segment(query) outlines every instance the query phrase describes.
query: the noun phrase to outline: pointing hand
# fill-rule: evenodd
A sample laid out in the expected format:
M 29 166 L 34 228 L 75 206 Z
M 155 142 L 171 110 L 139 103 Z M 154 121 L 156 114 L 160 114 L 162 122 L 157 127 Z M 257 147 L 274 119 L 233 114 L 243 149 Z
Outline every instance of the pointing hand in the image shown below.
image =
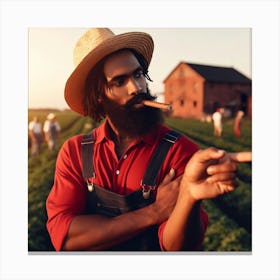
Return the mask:
M 237 185 L 236 177 L 237 163 L 244 162 L 248 162 L 252 160 L 251 152 L 228 153 L 222 150 L 219 150 L 215 148 L 210 148 L 196 152 L 185 167 L 185 171 L 181 183 L 180 192 L 187 192 L 194 200 L 211 199 L 223 194 L 234 190 Z

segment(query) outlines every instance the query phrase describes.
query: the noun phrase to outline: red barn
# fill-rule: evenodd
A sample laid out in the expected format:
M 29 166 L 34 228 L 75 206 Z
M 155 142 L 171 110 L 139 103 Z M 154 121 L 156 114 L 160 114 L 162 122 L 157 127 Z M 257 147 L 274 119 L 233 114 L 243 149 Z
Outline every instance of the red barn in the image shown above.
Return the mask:
M 235 112 L 240 108 L 242 108 L 247 116 L 252 116 L 252 109 L 251 80 L 233 68 L 203 65 L 184 62 L 180 62 L 168 76 L 164 81 L 164 98 L 166 103 L 172 104 L 173 109 L 172 116 L 184 118 L 194 118 L 199 119 L 213 113 L 217 107 L 224 108 L 229 114 L 229 116 L 234 116 Z

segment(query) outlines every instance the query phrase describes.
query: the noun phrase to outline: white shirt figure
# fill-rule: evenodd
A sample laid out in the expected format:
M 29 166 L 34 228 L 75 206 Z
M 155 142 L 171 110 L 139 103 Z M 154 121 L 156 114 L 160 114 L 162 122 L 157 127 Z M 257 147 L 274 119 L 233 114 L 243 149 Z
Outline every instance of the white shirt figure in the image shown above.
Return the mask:
M 46 142 L 47 140 L 49 150 L 54 151 L 56 148 L 56 141 L 58 134 L 59 133 L 61 129 L 59 123 L 57 122 L 55 114 L 51 113 L 47 116 L 47 120 L 45 121 L 43 130 L 45 134 Z
M 33 120 L 30 122 L 28 127 L 29 131 L 29 135 L 31 140 L 31 156 L 39 155 L 40 151 L 40 148 L 42 140 L 42 126 L 40 122 L 39 123 L 39 119 L 36 115 Z
M 213 113 L 212 117 L 214 125 L 214 134 L 215 136 L 219 136 L 219 138 L 222 134 L 222 115 L 220 111 L 220 109 L 217 109 L 215 113 Z

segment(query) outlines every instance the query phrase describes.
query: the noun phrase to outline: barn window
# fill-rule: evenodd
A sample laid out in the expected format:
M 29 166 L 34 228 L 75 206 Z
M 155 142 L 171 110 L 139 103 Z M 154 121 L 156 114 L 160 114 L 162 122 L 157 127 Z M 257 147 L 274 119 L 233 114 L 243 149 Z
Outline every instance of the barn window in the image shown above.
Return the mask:
M 193 101 L 193 107 L 196 108 L 197 106 L 197 101 Z
M 184 99 L 181 99 L 180 102 L 180 106 L 183 107 L 184 105 Z

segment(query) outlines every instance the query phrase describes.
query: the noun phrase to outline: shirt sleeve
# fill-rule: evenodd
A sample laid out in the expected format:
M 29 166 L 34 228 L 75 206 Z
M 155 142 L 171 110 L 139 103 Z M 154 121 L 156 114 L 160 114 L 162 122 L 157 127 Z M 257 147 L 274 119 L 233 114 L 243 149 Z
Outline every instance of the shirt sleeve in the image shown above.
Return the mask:
M 46 207 L 48 216 L 47 227 L 54 248 L 58 251 L 62 249 L 63 243 L 67 234 L 69 226 L 74 216 L 82 214 L 85 212 L 86 190 L 84 181 L 82 175 L 81 167 L 80 150 L 78 138 L 71 139 L 64 143 L 59 153 L 57 160 L 54 180 L 54 184 L 46 201 Z
M 28 130 L 33 130 L 34 126 L 34 122 L 32 122 L 34 121 L 30 122 L 28 128 L 30 129 Z
M 45 132 L 48 132 L 49 130 L 49 121 L 45 121 L 43 128 L 44 133 Z

